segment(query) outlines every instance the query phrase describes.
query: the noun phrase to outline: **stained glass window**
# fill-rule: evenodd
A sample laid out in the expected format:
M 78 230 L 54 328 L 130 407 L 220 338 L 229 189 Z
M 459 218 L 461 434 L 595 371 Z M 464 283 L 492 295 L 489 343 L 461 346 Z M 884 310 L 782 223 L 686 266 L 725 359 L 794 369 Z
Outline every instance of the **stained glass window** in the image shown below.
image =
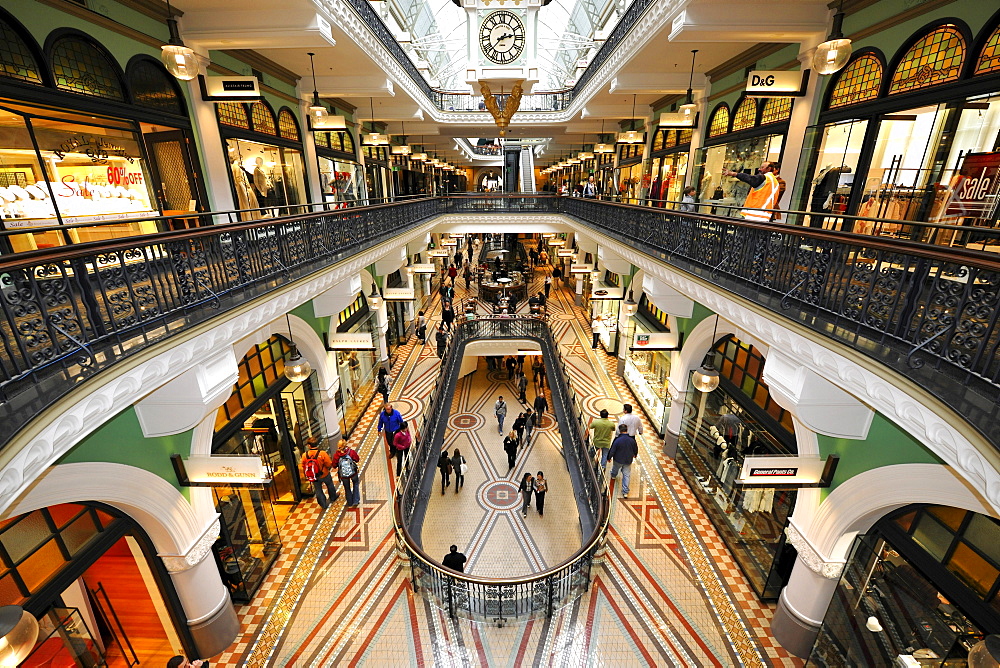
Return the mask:
M 51 50 L 51 66 L 56 85 L 59 89 L 80 94 L 125 102 L 125 95 L 114 63 L 97 45 L 79 36 L 67 36 L 57 40 Z
M 737 107 L 734 113 L 733 120 L 733 131 L 736 131 L 751 128 L 755 125 L 757 113 L 757 101 L 753 98 L 745 98 Z
M 257 101 L 250 105 L 251 112 L 252 128 L 255 132 L 272 135 L 277 135 L 274 117 L 270 109 L 263 102 Z
M 224 102 L 216 105 L 218 118 L 220 123 L 226 125 L 246 129 L 250 129 L 248 114 L 244 104 L 236 102 Z
M 838 77 L 830 96 L 829 108 L 843 107 L 877 98 L 880 92 L 883 73 L 883 66 L 878 57 L 869 53 L 857 58 L 847 65 Z
M 769 98 L 765 104 L 762 114 L 761 121 L 761 125 L 766 124 L 779 122 L 789 120 L 792 107 L 792 99 L 788 97 L 778 97 L 776 98 Z
M 709 126 L 708 137 L 714 137 L 727 133 L 729 128 L 729 108 L 725 103 L 721 103 L 714 111 Z
M 354 142 L 353 137 L 349 131 L 345 131 L 340 133 L 343 143 L 343 151 L 348 153 L 355 154 L 355 146 Z
M 691 129 L 685 129 L 683 130 L 677 130 L 677 143 L 678 145 L 692 142 L 693 130 Z
M 985 74 L 1000 71 L 1000 26 L 990 36 L 980 54 L 974 74 Z
M 893 75 L 888 94 L 902 93 L 959 79 L 964 59 L 966 47 L 964 38 L 956 27 L 947 24 L 934 30 L 914 44 L 904 56 Z
M 142 59 L 133 62 L 128 69 L 128 81 L 134 102 L 139 105 L 178 115 L 186 115 L 184 104 L 172 82 L 172 78 L 162 65 L 150 59 Z
M 288 108 L 283 108 L 279 111 L 278 118 L 278 123 L 279 135 L 283 138 L 295 141 L 300 141 L 298 126 L 292 113 Z
M 37 61 L 28 45 L 14 29 L 5 22 L 0 21 L 0 76 L 14 79 L 27 83 L 42 84 L 42 79 Z
M 664 129 L 660 129 L 657 133 L 651 150 L 655 151 L 662 150 L 665 146 L 666 136 L 669 131 Z
M 313 132 L 315 146 L 329 148 L 330 144 L 330 132 Z

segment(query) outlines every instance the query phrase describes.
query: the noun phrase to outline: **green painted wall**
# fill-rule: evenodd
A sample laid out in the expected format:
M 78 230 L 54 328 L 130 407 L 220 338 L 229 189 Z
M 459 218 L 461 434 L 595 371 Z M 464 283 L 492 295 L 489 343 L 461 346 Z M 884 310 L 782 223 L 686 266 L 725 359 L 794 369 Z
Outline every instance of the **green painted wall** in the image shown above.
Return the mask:
M 291 314 L 296 316 L 307 322 L 321 340 L 324 332 L 330 332 L 330 317 L 315 317 L 313 306 L 311 302 L 307 302 L 290 311 Z
M 821 435 L 817 435 L 821 457 L 825 458 L 829 455 L 840 455 L 840 461 L 831 487 L 820 491 L 823 499 L 840 484 L 853 477 L 866 471 L 889 465 L 909 463 L 921 463 L 946 464 L 940 458 L 917 440 L 883 415 L 876 413 L 866 440 L 862 441 L 837 438 Z
M 178 489 L 186 498 L 190 499 L 188 489 L 179 485 L 170 460 L 172 454 L 190 455 L 192 431 L 187 431 L 174 435 L 147 439 L 143 435 L 134 408 L 130 407 L 107 422 L 84 439 L 59 460 L 56 464 L 88 462 L 106 462 L 130 465 L 150 472 L 164 479 Z
M 684 334 L 685 340 L 690 336 L 691 332 L 701 321 L 714 315 L 711 310 L 696 302 L 694 304 L 691 318 L 676 318 L 678 330 Z

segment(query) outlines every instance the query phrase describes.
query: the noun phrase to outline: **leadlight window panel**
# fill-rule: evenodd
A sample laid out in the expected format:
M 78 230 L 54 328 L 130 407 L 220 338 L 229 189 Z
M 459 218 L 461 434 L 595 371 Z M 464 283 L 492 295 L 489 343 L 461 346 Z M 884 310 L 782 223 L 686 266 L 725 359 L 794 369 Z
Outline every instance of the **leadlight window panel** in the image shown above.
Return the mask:
M 14 29 L 7 22 L 0 21 L 0 76 L 17 80 L 26 83 L 43 84 L 39 66 L 29 46 Z
M 278 128 L 279 134 L 282 138 L 294 141 L 300 141 L 299 129 L 294 117 L 290 110 L 284 108 L 279 111 L 278 118 Z
M 322 147 L 329 148 L 329 144 L 330 140 L 329 135 L 331 134 L 328 132 L 313 132 L 314 142 L 317 147 Z
M 251 114 L 252 130 L 259 133 L 277 136 L 274 117 L 269 108 L 264 103 L 257 101 L 250 105 Z
M 741 343 L 731 335 L 717 343 L 713 350 L 722 358 L 719 367 L 720 375 L 724 376 L 737 387 L 752 401 L 771 416 L 790 433 L 794 433 L 794 426 L 792 422 L 791 414 L 771 399 L 767 385 L 762 380 L 765 359 L 761 353 L 751 345 Z
M 248 351 L 238 364 L 238 380 L 230 397 L 217 413 L 215 429 L 217 431 L 255 402 L 272 383 L 283 376 L 285 356 L 291 352 L 284 338 L 274 334 L 267 342 L 256 345 Z
M 752 98 L 745 98 L 739 105 L 734 113 L 733 120 L 733 132 L 751 128 L 755 125 L 758 109 L 756 99 Z
M 788 97 L 778 97 L 776 98 L 769 98 L 765 104 L 762 114 L 761 121 L 761 125 L 785 121 L 790 118 L 792 106 L 792 99 Z
M 728 106 L 722 104 L 714 110 L 709 126 L 708 137 L 714 137 L 719 136 L 727 133 L 729 128 L 729 119 L 730 115 Z
M 883 67 L 879 58 L 872 54 L 864 54 L 853 61 L 841 72 L 832 90 L 829 102 L 829 108 L 837 108 L 871 100 L 877 98 L 880 90 L 883 76 Z
M 343 151 L 349 153 L 353 154 L 355 151 L 355 145 L 353 137 L 350 132 L 346 131 L 338 133 L 340 136 L 343 143 Z
M 250 126 L 246 107 L 243 103 L 235 102 L 224 102 L 216 105 L 218 119 L 221 124 L 249 130 Z
M 893 75 L 888 94 L 894 94 L 906 92 L 957 80 L 960 76 L 966 49 L 965 41 L 959 30 L 955 26 L 947 25 L 938 28 L 922 38 L 907 51 Z
M 360 293 L 354 302 L 339 313 L 338 318 L 338 323 L 342 324 L 346 321 L 365 305 L 364 296 Z
M 990 36 L 980 54 L 974 74 L 979 75 L 1000 71 L 1000 27 L 998 27 Z
M 677 144 L 677 130 L 670 130 L 665 134 L 664 147 L 667 148 L 672 147 Z
M 185 115 L 185 109 L 183 101 L 178 94 L 171 81 L 171 75 L 159 64 L 151 60 L 142 59 L 136 62 L 129 68 L 128 77 L 133 100 L 138 105 L 178 115 Z
M 94 44 L 87 40 L 74 36 L 67 36 L 56 41 L 51 50 L 51 69 L 57 88 L 74 93 L 118 101 L 125 101 L 125 96 L 113 62 Z
M 677 144 L 679 145 L 691 142 L 693 134 L 693 129 L 685 129 L 683 130 L 677 130 Z

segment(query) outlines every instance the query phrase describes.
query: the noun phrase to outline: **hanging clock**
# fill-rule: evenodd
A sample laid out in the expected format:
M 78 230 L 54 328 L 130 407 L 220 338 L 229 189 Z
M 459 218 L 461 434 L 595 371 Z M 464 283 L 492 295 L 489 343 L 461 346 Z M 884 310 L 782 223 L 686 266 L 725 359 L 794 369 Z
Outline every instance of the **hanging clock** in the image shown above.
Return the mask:
M 481 52 L 489 60 L 495 63 L 504 65 L 512 63 L 522 56 L 525 46 L 525 27 L 521 18 L 512 11 L 504 10 L 500 10 L 487 13 L 481 23 L 479 37 Z

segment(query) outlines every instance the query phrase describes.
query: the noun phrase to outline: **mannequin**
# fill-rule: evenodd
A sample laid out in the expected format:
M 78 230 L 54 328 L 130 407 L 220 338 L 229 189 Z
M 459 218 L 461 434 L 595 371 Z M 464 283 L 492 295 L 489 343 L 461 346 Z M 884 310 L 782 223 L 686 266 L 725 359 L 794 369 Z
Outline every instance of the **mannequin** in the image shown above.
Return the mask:
M 246 173 L 239 163 L 238 157 L 231 160 L 231 168 L 234 186 L 237 194 L 238 206 L 241 209 L 257 209 L 259 204 L 256 196 L 248 181 Z M 240 215 L 242 220 L 255 220 L 261 218 L 260 211 L 246 211 Z
M 812 194 L 810 210 L 830 212 L 833 204 L 832 199 L 839 187 L 840 175 L 853 172 L 851 167 L 844 165 L 834 167 L 830 167 L 821 172 L 816 180 L 814 189 Z M 823 218 L 819 216 L 811 216 L 810 221 L 810 227 L 822 227 Z

